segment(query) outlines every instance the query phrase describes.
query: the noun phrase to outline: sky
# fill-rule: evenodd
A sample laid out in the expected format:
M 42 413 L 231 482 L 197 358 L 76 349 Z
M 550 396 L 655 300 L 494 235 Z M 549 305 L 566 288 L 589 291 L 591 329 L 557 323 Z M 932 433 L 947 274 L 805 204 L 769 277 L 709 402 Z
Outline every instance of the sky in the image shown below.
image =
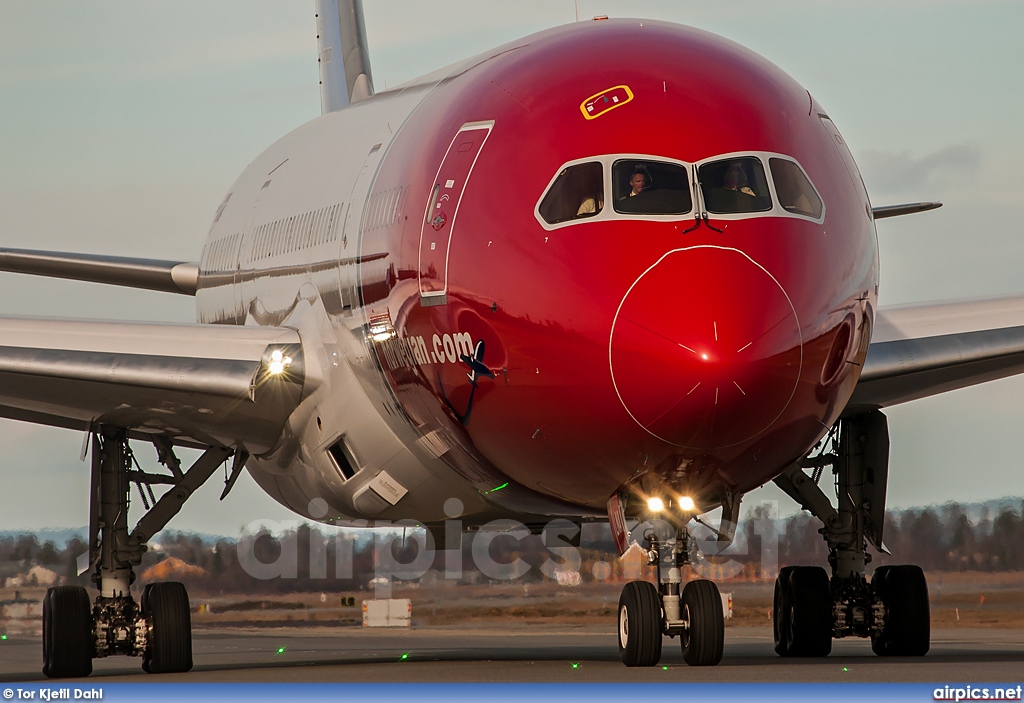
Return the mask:
M 485 0 L 364 0 L 371 66 L 379 90 L 538 30 L 598 15 L 658 19 L 693 25 L 742 43 L 777 64 L 812 92 L 837 124 L 858 161 L 875 205 L 940 199 L 942 210 L 879 222 L 882 305 L 1024 293 L 1024 42 L 1024 3 L 979 0 L 729 1 L 518 0 L 514 3 Z M 249 0 L 66 3 L 47 0 L 4 0 L 0 5 L 0 246 L 196 261 L 215 211 L 236 176 L 264 147 L 320 113 L 313 2 Z M 1016 377 L 888 409 L 891 439 L 889 505 L 896 508 L 1024 494 L 1019 437 L 1024 426 L 1024 379 Z M 82 434 L 0 420 L 0 530 L 77 527 L 87 522 L 88 467 L 79 461 Z M 0 274 L 0 314 L 178 321 L 195 320 L 194 298 L 11 274 Z M 295 517 L 263 494 L 246 474 L 223 503 L 216 477 L 196 494 L 168 527 L 230 536 L 257 520 L 281 526 Z M 778 500 L 783 514 L 796 506 L 770 486 L 747 500 Z M 139 446 L 139 456 L 152 464 L 148 449 Z

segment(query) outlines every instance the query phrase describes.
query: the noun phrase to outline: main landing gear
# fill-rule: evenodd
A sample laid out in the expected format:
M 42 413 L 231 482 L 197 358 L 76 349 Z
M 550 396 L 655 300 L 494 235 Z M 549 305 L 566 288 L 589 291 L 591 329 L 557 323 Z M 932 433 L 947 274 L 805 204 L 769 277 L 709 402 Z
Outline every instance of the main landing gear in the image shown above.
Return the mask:
M 661 540 L 652 531 L 646 535 L 650 542 L 648 564 L 658 566 L 659 585 L 644 581 L 634 581 L 626 584 L 620 597 L 618 612 L 618 642 L 621 661 L 628 666 L 654 666 L 660 661 L 663 635 L 680 636 L 684 660 L 691 666 L 714 666 L 722 659 L 724 640 L 724 618 L 720 594 L 716 585 L 708 580 L 688 581 L 680 594 L 681 576 L 680 567 L 688 563 L 692 539 L 684 528 L 673 539 Z
M 928 590 L 923 571 L 916 565 L 880 566 L 868 582 L 866 575 L 868 541 L 880 552 L 887 553 L 882 540 L 889 445 L 886 417 L 877 410 L 841 420 L 824 439 L 819 452 L 775 479 L 776 484 L 824 524 L 820 531 L 828 544 L 831 578 L 822 567 L 786 567 L 781 570 L 775 584 L 773 615 L 775 651 L 783 657 L 822 657 L 830 654 L 833 638 L 870 636 L 873 651 L 880 656 L 924 656 L 930 647 L 930 625 Z M 838 506 L 836 510 L 817 484 L 826 465 L 835 472 Z
M 156 440 L 158 455 L 172 475 L 150 474 L 136 468 L 128 442 L 127 429 L 103 426 L 94 431 L 92 442 L 89 565 L 100 594 L 93 603 L 84 587 L 64 586 L 48 589 L 43 602 L 43 674 L 51 678 L 82 677 L 92 673 L 92 659 L 114 655 L 142 656 L 144 671 L 151 673 L 185 672 L 192 668 L 191 626 L 188 596 L 183 585 L 176 582 L 148 583 L 137 604 L 129 590 L 135 578 L 133 568 L 141 563 L 147 540 L 166 525 L 188 498 L 234 451 L 226 448 L 210 448 L 184 473 L 168 442 Z M 129 534 L 127 520 L 130 483 L 136 483 L 147 513 Z M 153 483 L 172 486 L 158 501 L 152 493 Z M 240 470 L 248 455 L 241 451 L 235 455 L 234 473 Z

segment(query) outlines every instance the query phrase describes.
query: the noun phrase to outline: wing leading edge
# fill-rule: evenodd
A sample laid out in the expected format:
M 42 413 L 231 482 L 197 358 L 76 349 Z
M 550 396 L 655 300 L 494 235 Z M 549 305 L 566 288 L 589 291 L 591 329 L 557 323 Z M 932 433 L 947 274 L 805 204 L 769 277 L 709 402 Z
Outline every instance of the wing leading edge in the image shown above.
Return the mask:
M 873 408 L 882 408 L 1017 374 L 1024 372 L 1024 296 L 1007 298 L 921 305 L 906 305 L 878 309 L 875 321 L 875 331 L 860 379 L 844 414 L 851 415 Z

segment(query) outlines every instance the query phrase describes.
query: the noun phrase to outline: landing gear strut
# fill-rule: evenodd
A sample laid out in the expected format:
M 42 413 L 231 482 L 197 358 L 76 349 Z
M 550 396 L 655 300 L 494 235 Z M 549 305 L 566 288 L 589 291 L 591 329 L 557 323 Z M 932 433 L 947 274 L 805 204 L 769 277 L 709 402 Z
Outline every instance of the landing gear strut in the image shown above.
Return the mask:
M 168 442 L 157 440 L 158 453 L 172 475 L 149 474 L 135 467 L 125 428 L 99 426 L 92 436 L 92 463 L 88 567 L 93 569 L 92 579 L 101 593 L 92 604 L 85 587 L 65 586 L 48 589 L 43 604 L 43 674 L 52 678 L 89 676 L 93 659 L 117 654 L 143 657 L 143 668 L 150 673 L 187 672 L 192 666 L 190 613 L 187 594 L 182 584 L 173 582 L 148 584 L 138 605 L 129 591 L 135 578 L 134 567 L 141 563 L 147 540 L 166 525 L 193 492 L 213 474 L 214 470 L 234 453 L 230 448 L 210 448 L 184 473 Z M 148 512 L 130 533 L 128 529 L 129 488 L 135 482 Z M 152 493 L 153 483 L 172 486 L 158 501 Z M 236 465 L 247 458 L 244 452 L 237 453 Z
M 724 619 L 720 593 L 713 582 L 706 580 L 689 581 L 680 591 L 682 566 L 688 563 L 693 543 L 686 529 L 677 532 L 675 538 L 662 540 L 652 530 L 645 536 L 650 542 L 648 564 L 658 566 L 658 587 L 647 581 L 634 581 L 626 584 L 620 597 L 618 615 L 618 642 L 621 661 L 628 666 L 654 666 L 660 661 L 663 635 L 680 636 L 684 660 L 691 666 L 714 666 L 722 659 L 724 639 Z
M 776 581 L 773 614 L 776 653 L 783 656 L 818 657 L 830 654 L 832 639 L 853 636 L 871 638 L 873 651 L 880 656 L 922 656 L 929 650 L 930 628 L 927 584 L 921 568 L 913 565 L 883 566 L 876 569 L 869 583 L 866 577 L 866 566 L 871 560 L 866 548 L 869 542 L 880 552 L 887 553 L 882 540 L 889 445 L 886 418 L 880 411 L 873 411 L 841 420 L 823 440 L 819 452 L 779 476 L 774 482 L 822 522 L 821 532 L 828 545 L 831 579 L 821 567 L 787 567 L 781 570 Z M 818 485 L 824 467 L 830 466 L 835 474 L 838 509 L 834 507 Z

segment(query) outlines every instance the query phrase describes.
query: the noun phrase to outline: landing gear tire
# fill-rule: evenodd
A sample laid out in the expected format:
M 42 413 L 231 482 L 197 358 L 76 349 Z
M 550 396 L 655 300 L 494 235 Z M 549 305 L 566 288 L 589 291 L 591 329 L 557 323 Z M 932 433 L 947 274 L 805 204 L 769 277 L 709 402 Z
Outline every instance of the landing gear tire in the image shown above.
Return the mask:
M 681 596 L 681 615 L 690 624 L 681 638 L 682 651 L 684 660 L 689 666 L 715 666 L 722 660 L 724 641 L 724 617 L 720 593 L 716 585 L 709 580 L 695 580 L 687 583 Z
M 883 632 L 872 636 L 872 649 L 878 656 L 924 656 L 930 648 L 930 611 L 926 578 L 921 568 L 915 565 L 881 566 L 874 573 L 871 583 L 872 589 L 881 599 L 885 607 L 885 620 Z
M 871 579 L 871 589 L 882 601 L 886 606 L 885 582 L 891 566 L 881 566 L 875 569 Z M 883 629 L 883 632 L 876 632 L 872 633 L 871 638 L 872 651 L 879 656 L 887 656 L 889 642 Z
M 782 656 L 789 656 L 790 608 L 789 577 L 795 567 L 789 566 L 781 569 L 775 581 L 772 618 L 773 624 L 774 646 L 776 653 Z
M 829 579 L 825 570 L 820 567 L 788 567 L 781 571 L 776 583 L 774 615 L 776 635 L 776 652 L 783 656 L 798 657 L 823 657 L 831 654 L 833 626 L 832 602 Z
M 626 584 L 620 597 L 618 612 L 618 644 L 621 661 L 627 666 L 654 666 L 660 661 L 662 646 L 662 621 L 661 600 L 657 588 L 651 583 L 644 581 L 634 581 Z
M 91 602 L 85 588 L 77 586 L 61 586 L 48 589 L 43 600 L 43 674 L 51 678 L 85 677 L 92 673 L 92 660 L 95 648 Z
M 176 582 L 161 582 L 147 585 L 142 594 L 141 605 L 143 616 L 149 618 L 151 625 L 149 639 L 143 658 L 143 669 L 148 673 L 177 673 L 189 671 L 193 667 L 190 612 L 187 592 L 183 584 Z

